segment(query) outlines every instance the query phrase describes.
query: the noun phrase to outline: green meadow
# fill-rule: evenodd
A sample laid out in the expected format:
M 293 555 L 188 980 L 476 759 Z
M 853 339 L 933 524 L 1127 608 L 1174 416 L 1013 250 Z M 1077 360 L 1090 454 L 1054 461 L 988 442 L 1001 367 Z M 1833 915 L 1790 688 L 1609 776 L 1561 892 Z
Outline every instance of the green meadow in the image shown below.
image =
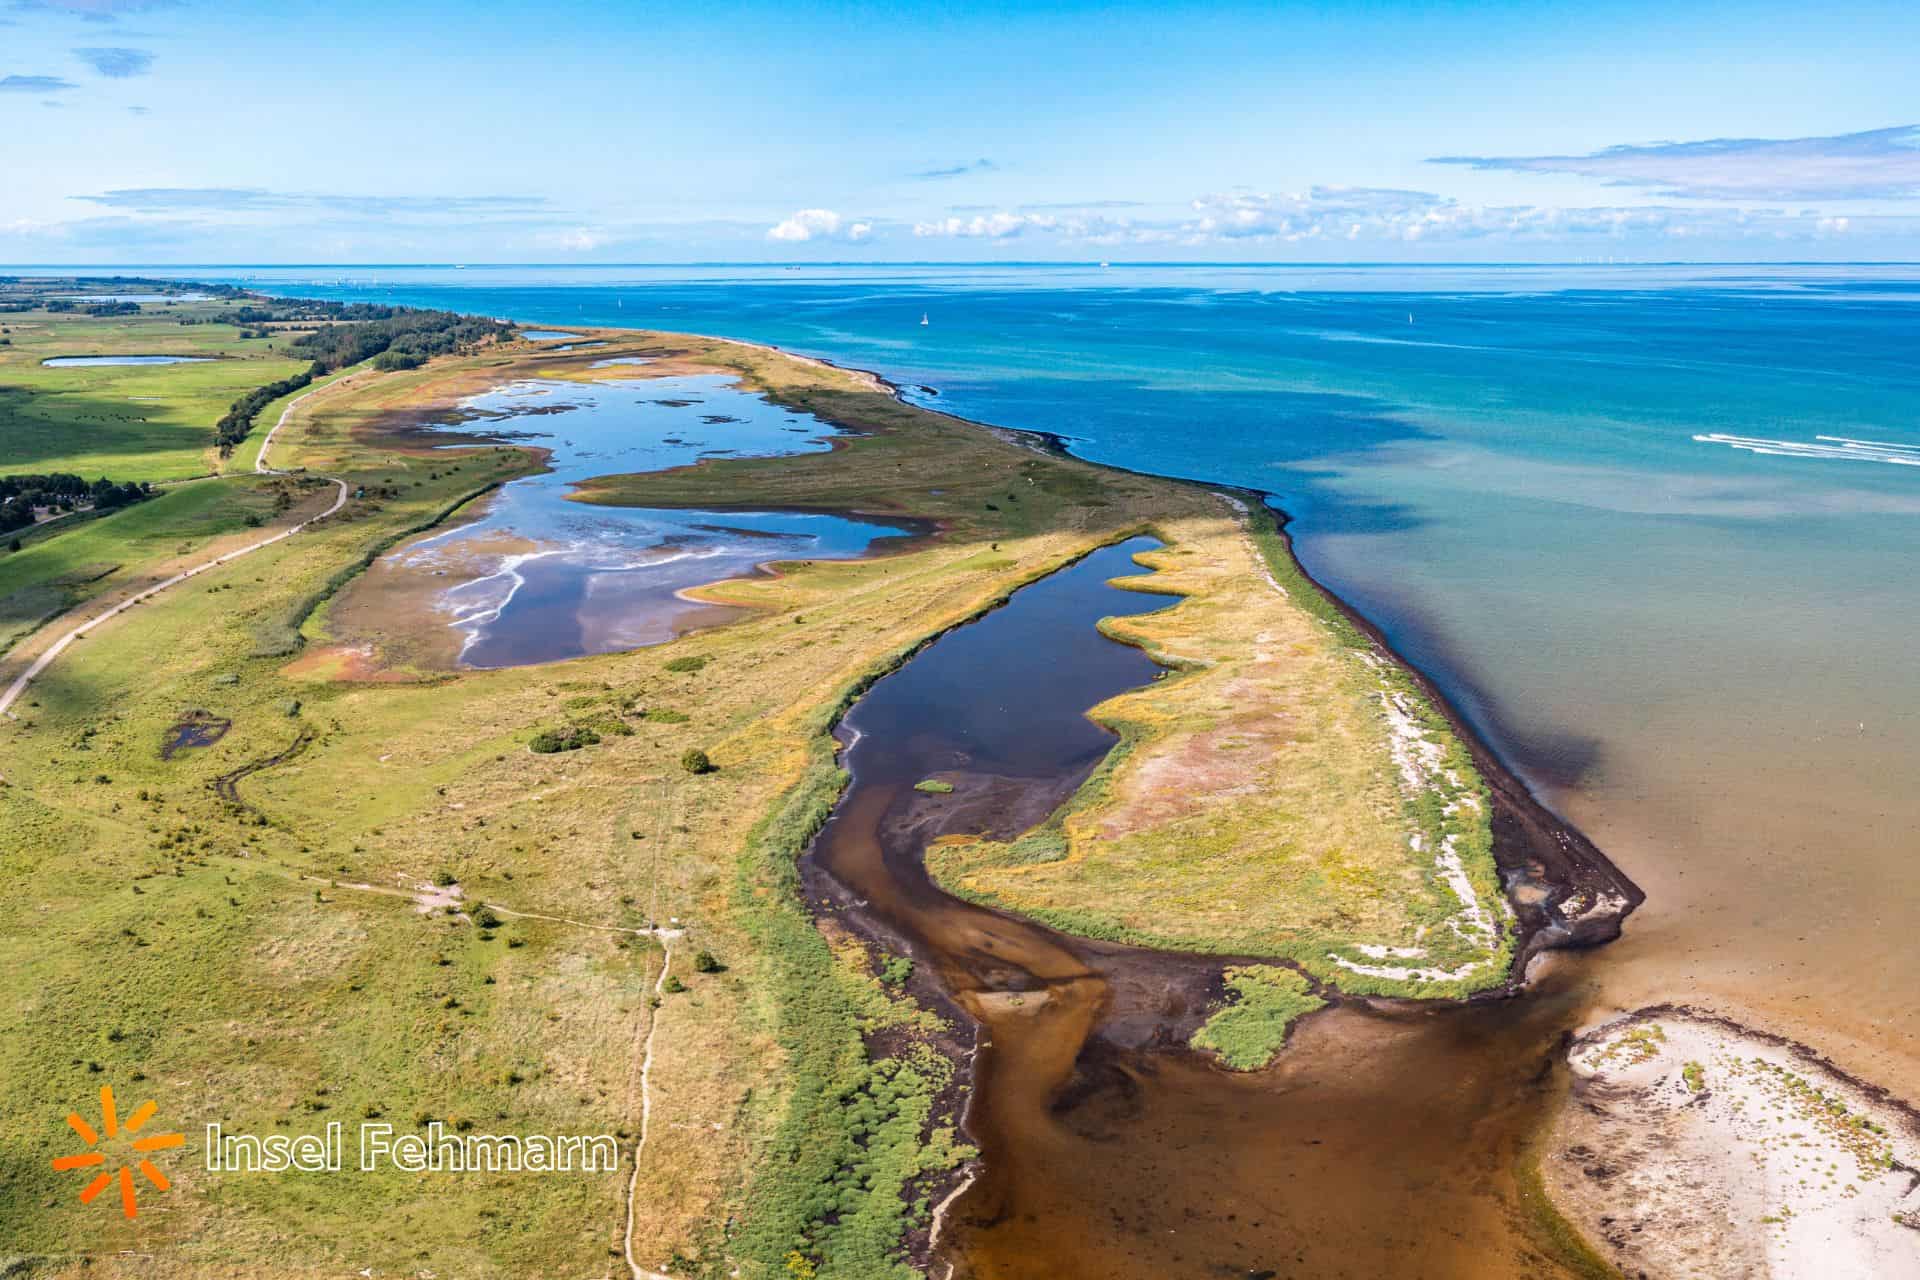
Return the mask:
M 73 472 L 88 478 L 161 482 L 209 474 L 220 470 L 212 428 L 236 399 L 252 389 L 290 375 L 309 363 L 283 354 L 290 335 L 277 331 L 266 337 L 241 339 L 240 328 L 219 319 L 238 303 L 210 300 L 144 305 L 139 315 L 104 317 L 43 311 L 0 313 L 0 373 L 0 472 Z M 46 367 L 48 358 L 98 355 L 167 355 L 202 358 L 206 363 L 134 366 Z

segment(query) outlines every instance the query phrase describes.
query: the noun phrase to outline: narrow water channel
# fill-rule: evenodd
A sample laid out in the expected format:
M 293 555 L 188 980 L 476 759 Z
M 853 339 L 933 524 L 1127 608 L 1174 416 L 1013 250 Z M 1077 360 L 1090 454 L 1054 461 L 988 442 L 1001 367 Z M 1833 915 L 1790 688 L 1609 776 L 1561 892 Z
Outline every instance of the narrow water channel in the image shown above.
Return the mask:
M 943 1247 L 958 1276 L 997 1280 L 1108 1280 L 1115 1277 L 1551 1276 L 1569 1273 L 1540 1249 L 1513 1166 L 1556 1087 L 1553 1046 L 1582 1013 L 1576 964 L 1559 963 L 1526 998 L 1467 1007 L 1378 1009 L 1346 1004 L 1307 1020 L 1275 1067 L 1253 1075 L 1227 1072 L 1183 1045 L 1210 996 L 1222 958 L 1169 955 L 1078 939 L 949 897 L 925 876 L 922 851 L 940 834 L 986 832 L 1005 839 L 1039 822 L 1088 776 L 1116 740 L 1083 714 L 1096 703 L 1157 676 L 1149 658 L 1098 633 L 1099 618 L 1178 606 L 1167 598 L 1113 588 L 1108 579 L 1142 572 L 1131 556 L 1157 544 L 1139 537 L 1104 549 L 1016 593 L 1006 605 L 944 636 L 868 691 L 839 728 L 853 782 L 805 863 L 810 880 L 827 879 L 867 933 L 909 950 L 983 1031 L 966 1126 L 982 1152 L 984 1173 L 957 1203 Z M 927 777 L 953 784 L 950 795 L 915 791 Z

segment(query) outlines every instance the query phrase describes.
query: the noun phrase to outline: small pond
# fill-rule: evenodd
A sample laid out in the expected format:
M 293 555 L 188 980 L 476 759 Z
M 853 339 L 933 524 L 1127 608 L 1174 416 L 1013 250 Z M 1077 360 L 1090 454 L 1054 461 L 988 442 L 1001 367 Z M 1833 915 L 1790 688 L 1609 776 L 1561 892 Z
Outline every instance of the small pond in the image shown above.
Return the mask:
M 175 356 L 171 355 L 102 355 L 98 356 L 81 356 L 53 357 L 41 361 L 43 367 L 55 368 L 164 365 L 211 362 L 212 357 Z

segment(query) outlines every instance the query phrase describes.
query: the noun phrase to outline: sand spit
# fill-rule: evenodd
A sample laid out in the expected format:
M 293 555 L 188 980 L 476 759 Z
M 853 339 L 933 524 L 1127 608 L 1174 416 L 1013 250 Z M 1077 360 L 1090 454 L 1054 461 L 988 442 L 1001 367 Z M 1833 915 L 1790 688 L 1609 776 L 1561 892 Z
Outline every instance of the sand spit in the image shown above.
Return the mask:
M 1544 1182 L 1561 1211 L 1628 1277 L 1710 1276 L 1779 1280 L 1913 1280 L 1920 1275 L 1920 1121 L 1911 1109 L 1795 1044 L 1697 1011 L 1668 1006 L 1638 1012 L 1582 1033 L 1568 1053 L 1573 1092 L 1540 1159 Z

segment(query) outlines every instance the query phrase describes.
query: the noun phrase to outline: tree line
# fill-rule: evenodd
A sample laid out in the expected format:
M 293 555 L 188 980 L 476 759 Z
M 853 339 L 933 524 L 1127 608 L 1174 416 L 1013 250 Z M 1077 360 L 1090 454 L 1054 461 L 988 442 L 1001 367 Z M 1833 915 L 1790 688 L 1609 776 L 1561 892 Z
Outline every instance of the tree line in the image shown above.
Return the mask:
M 0 475 L 0 533 L 10 533 L 34 525 L 37 507 L 68 512 L 90 501 L 94 510 L 111 510 L 143 500 L 152 494 L 151 485 L 129 481 L 117 484 L 103 477 L 90 483 L 73 473 Z
M 257 415 L 271 402 L 308 386 L 313 380 L 344 367 L 370 359 L 382 370 L 415 368 L 434 355 L 471 351 L 487 340 L 509 336 L 512 327 L 495 321 L 452 312 L 370 304 L 349 304 L 297 300 L 239 307 L 227 319 L 237 324 L 255 325 L 278 321 L 328 321 L 324 326 L 290 341 L 289 352 L 312 359 L 308 369 L 242 395 L 216 426 L 216 440 L 223 455 L 229 454 L 252 430 Z

